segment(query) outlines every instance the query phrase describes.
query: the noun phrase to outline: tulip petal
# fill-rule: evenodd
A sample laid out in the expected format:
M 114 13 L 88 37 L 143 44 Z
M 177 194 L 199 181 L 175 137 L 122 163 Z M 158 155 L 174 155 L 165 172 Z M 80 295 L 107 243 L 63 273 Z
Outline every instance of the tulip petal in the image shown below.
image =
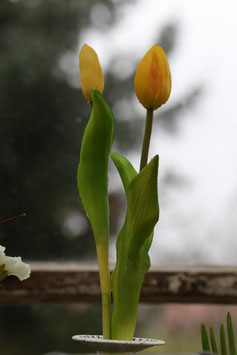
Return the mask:
M 150 109 L 155 110 L 165 103 L 168 99 L 170 95 L 171 89 L 171 76 L 168 61 L 165 53 L 162 47 L 154 45 L 145 55 L 138 66 L 135 77 L 134 86 L 136 94 L 140 102 L 146 109 Z
M 101 68 L 98 57 L 95 51 L 91 47 L 86 44 L 85 43 L 81 50 L 79 58 L 80 75 L 82 92 L 88 101 L 92 101 L 91 89 L 97 89 L 102 94 L 104 87 L 104 80 L 102 68 Z

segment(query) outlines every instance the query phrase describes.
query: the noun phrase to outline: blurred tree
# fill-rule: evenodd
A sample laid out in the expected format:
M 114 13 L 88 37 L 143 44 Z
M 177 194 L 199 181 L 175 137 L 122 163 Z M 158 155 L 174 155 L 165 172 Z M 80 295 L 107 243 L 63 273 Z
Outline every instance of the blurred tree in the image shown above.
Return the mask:
M 77 225 L 78 233 L 69 238 L 63 232 L 63 225 L 70 213 L 81 209 L 76 186 L 76 175 L 82 134 L 89 115 L 89 110 L 79 90 L 70 86 L 64 72 L 60 69 L 59 60 L 66 51 L 77 51 L 79 30 L 89 22 L 90 7 L 100 1 L 64 1 L 44 0 L 18 1 L 14 2 L 3 0 L 0 4 L 0 107 L 1 130 L 0 135 L 1 163 L 1 191 L 1 218 L 14 215 L 22 211 L 27 212 L 27 218 L 4 225 L 0 231 L 0 239 L 2 244 L 6 245 L 9 254 L 15 255 L 20 254 L 31 259 L 44 259 L 78 257 L 94 251 L 93 238 L 82 238 L 90 232 L 88 223 L 84 221 L 84 228 L 80 232 L 80 225 Z
M 0 112 L 1 128 L 0 132 L 1 166 L 0 183 L 1 215 L 3 219 L 26 211 L 28 217 L 2 225 L 0 231 L 0 243 L 6 246 L 8 255 L 21 255 L 25 258 L 42 260 L 82 258 L 95 255 L 94 241 L 89 224 L 82 210 L 77 191 L 76 176 L 82 135 L 89 116 L 90 109 L 80 91 L 70 81 L 66 72 L 61 64 L 66 55 L 76 53 L 81 30 L 94 25 L 104 31 L 118 20 L 118 8 L 124 1 L 100 0 L 81 1 L 73 0 L 68 1 L 44 0 L 20 0 L 16 1 L 2 0 L 0 6 Z M 111 64 L 111 69 L 106 75 L 105 96 L 116 115 L 121 102 L 125 103 L 125 109 L 120 111 L 120 115 L 125 116 L 128 111 L 128 100 L 134 96 L 133 87 L 134 72 L 126 78 L 118 79 Z M 126 119 L 116 120 L 115 139 L 119 150 L 126 151 L 140 145 L 145 121 L 134 117 L 131 112 Z M 171 23 L 166 26 L 160 35 L 157 43 L 161 43 L 168 53 L 174 49 L 177 26 Z M 174 122 L 175 113 L 183 109 L 183 101 L 163 113 L 165 129 L 175 127 Z M 112 233 L 116 230 L 120 205 L 118 196 L 114 193 L 111 198 Z M 192 104 L 197 92 L 196 88 L 186 99 L 186 104 Z M 117 58 L 113 58 L 111 62 L 116 63 Z

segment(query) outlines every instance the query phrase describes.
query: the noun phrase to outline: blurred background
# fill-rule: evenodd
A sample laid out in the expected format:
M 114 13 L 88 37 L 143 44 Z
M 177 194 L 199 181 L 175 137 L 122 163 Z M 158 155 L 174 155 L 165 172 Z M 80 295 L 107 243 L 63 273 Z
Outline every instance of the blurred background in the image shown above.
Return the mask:
M 152 265 L 188 264 L 207 264 L 236 265 L 237 197 L 237 138 L 237 122 L 234 111 L 237 73 L 236 24 L 237 3 L 233 0 L 216 2 L 175 0 L 164 1 L 158 0 L 60 0 L 0 0 L 0 146 L 1 152 L 0 197 L 1 205 L 0 220 L 25 212 L 27 217 L 2 225 L 0 229 L 0 244 L 5 246 L 7 255 L 21 255 L 24 261 L 64 261 L 95 262 L 95 248 L 90 226 L 83 212 L 77 191 L 76 178 L 82 135 L 90 114 L 90 109 L 81 92 L 78 57 L 82 45 L 86 43 L 96 49 L 105 75 L 104 96 L 110 105 L 116 118 L 113 150 L 127 157 L 138 169 L 146 112 L 136 99 L 133 88 L 134 75 L 139 61 L 155 42 L 164 47 L 169 60 L 173 83 L 171 98 L 161 109 L 155 112 L 150 157 L 158 153 L 160 157 L 159 186 L 160 220 L 156 229 L 151 254 Z M 20 305 L 0 304 L 0 346 L 7 355 L 46 354 L 53 350 L 81 352 L 85 349 L 73 344 L 69 337 L 76 333 L 101 333 L 100 305 Z M 202 320 L 224 321 L 227 308 L 217 306 L 140 306 L 137 334 L 172 339 L 176 351 L 200 351 L 199 326 Z M 111 260 L 115 262 L 115 240 L 123 222 L 126 206 L 122 186 L 116 170 L 110 163 Z M 168 344 L 162 351 L 172 351 Z M 187 333 L 192 341 L 187 345 Z

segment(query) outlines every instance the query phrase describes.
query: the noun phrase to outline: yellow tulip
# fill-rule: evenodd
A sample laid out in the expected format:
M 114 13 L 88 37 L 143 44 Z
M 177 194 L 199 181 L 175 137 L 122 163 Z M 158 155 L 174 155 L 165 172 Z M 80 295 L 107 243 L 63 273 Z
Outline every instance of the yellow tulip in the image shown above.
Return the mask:
M 171 89 L 171 75 L 168 61 L 165 53 L 162 47 L 154 45 L 145 55 L 141 61 L 137 69 L 135 77 L 134 86 L 137 97 L 142 105 L 147 109 L 155 110 L 165 103 L 168 99 L 170 95 Z
M 88 101 L 92 101 L 91 92 L 91 88 L 97 89 L 102 94 L 104 87 L 104 80 L 102 68 L 101 68 L 98 57 L 95 51 L 91 47 L 86 44 L 84 44 L 81 50 L 79 58 L 79 62 L 81 82 L 81 86 L 83 94 Z

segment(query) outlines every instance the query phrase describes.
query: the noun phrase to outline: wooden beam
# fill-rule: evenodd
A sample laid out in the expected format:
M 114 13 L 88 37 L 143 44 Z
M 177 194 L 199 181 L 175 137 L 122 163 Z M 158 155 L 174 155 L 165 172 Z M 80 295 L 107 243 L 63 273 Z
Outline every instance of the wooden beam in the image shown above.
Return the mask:
M 237 304 L 237 267 L 193 266 L 188 266 L 178 267 L 172 266 L 170 267 L 154 267 L 148 272 L 144 281 L 141 296 L 141 302 L 152 303 L 190 303 Z M 100 288 L 97 267 L 94 265 L 71 263 L 31 263 L 32 273 L 30 278 L 21 282 L 14 276 L 7 277 L 0 284 L 0 302 L 60 302 L 83 303 L 100 302 Z

